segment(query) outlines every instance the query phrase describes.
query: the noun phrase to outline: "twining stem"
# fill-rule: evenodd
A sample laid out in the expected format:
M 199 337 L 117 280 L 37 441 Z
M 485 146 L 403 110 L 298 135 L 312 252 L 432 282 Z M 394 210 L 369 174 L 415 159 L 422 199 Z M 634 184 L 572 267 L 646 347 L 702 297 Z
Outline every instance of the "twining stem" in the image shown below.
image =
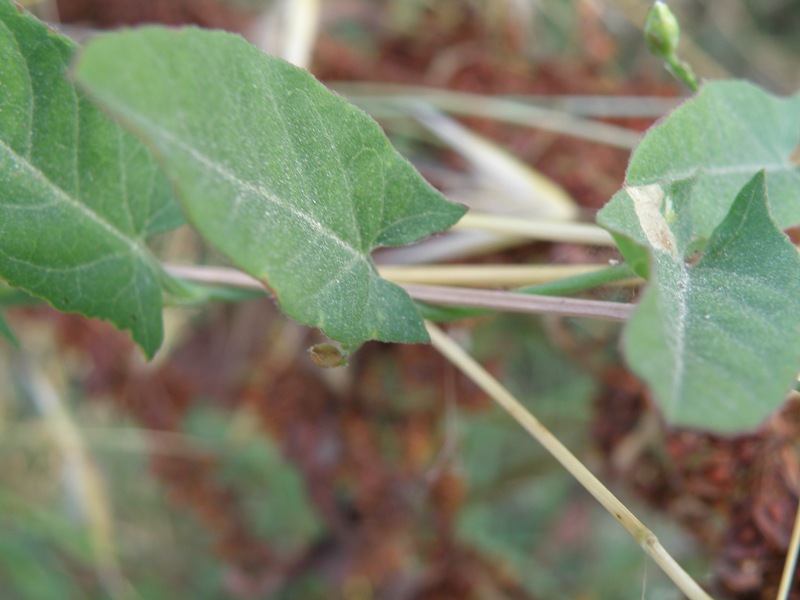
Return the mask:
M 606 267 L 601 269 L 516 289 L 514 296 L 507 296 L 518 302 L 521 294 L 528 294 L 540 296 L 566 296 L 603 286 L 628 285 L 635 286 L 641 284 L 642 280 L 635 275 L 627 265 L 622 264 Z M 491 313 L 492 308 L 470 308 L 462 306 L 444 306 L 419 302 L 418 307 L 423 317 L 436 322 L 459 320 Z M 537 300 L 524 300 L 523 302 L 532 308 L 544 306 Z M 443 291 L 449 296 L 459 294 L 463 291 L 455 289 Z M 531 310 L 528 312 L 543 312 L 540 310 Z
M 467 307 L 539 314 L 553 314 L 567 316 L 579 316 L 615 320 L 627 320 L 633 309 L 633 304 L 572 298 L 532 295 L 521 293 L 440 286 L 406 284 L 402 286 L 412 298 L 426 302 L 447 306 Z M 164 269 L 172 276 L 195 282 L 239 287 L 249 289 L 265 289 L 262 283 L 237 270 L 220 267 L 202 267 L 183 265 L 164 265 Z
M 555 437 L 515 398 L 475 360 L 433 323 L 426 322 L 426 327 L 434 347 L 502 407 L 594 496 L 622 525 L 645 551 L 690 600 L 711 600 L 710 596 L 692 579 L 662 546 L 655 535 L 641 523 L 629 509 L 618 499 Z
M 482 290 L 442 286 L 407 284 L 402 286 L 412 298 L 437 305 L 481 308 L 512 312 L 543 314 L 578 317 L 588 317 L 608 320 L 623 321 L 628 319 L 633 309 L 633 305 L 626 303 L 559 297 L 532 295 L 493 290 Z
M 788 600 L 795 571 L 797 565 L 798 555 L 800 552 L 800 502 L 797 508 L 795 520 L 789 547 L 778 593 L 777 600 Z

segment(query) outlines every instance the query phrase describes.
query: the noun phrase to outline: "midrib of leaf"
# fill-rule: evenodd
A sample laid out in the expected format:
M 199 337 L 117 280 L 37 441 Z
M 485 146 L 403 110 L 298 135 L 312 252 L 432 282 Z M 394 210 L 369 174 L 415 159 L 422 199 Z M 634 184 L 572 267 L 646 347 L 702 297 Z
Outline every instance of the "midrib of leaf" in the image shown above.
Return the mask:
M 178 148 L 189 155 L 200 163 L 217 173 L 241 189 L 258 195 L 276 206 L 289 212 L 294 216 L 306 223 L 317 232 L 330 239 L 362 262 L 367 262 L 367 257 L 337 235 L 335 231 L 327 227 L 308 213 L 300 210 L 271 193 L 262 186 L 243 180 L 234 173 L 202 152 L 172 134 L 149 119 L 142 117 L 140 113 L 129 110 L 127 106 L 117 104 L 117 110 L 124 114 L 124 118 L 133 124 L 137 124 L 145 128 L 152 133 L 154 139 L 159 139 Z M 239 198 L 233 198 L 234 208 L 239 202 Z M 158 156 L 158 148 L 153 150 Z
M 318 290 L 314 293 L 308 296 L 306 300 L 310 301 L 320 297 L 328 291 L 331 287 L 337 283 L 337 278 L 332 277 Z M 354 267 L 364 260 L 359 260 L 361 257 L 356 258 L 341 268 L 338 274 L 340 277 L 352 271 Z
M 76 200 L 54 182 L 40 169 L 33 164 L 27 157 L 23 157 L 0 138 L 0 145 L 15 161 L 17 166 L 21 166 L 29 172 L 31 176 L 44 183 L 54 192 L 56 197 L 64 201 L 79 212 L 100 226 L 106 231 L 130 247 L 144 262 L 153 263 L 153 259 L 149 252 L 143 249 L 135 238 L 129 237 L 86 205 Z M 80 135 L 80 123 L 79 119 L 80 111 L 79 100 L 72 87 L 70 91 L 73 101 L 71 108 L 73 112 L 74 140 L 72 147 L 73 178 L 77 189 L 76 198 L 80 197 L 79 183 L 80 183 L 78 150 Z M 30 65 L 28 61 L 23 61 L 23 66 L 27 75 L 26 81 L 28 90 L 28 96 L 31 100 L 28 104 L 28 121 L 33 124 L 35 116 L 36 95 L 32 85 L 33 75 L 30 70 Z M 28 135 L 26 146 L 28 151 L 32 151 L 34 127 L 27 127 Z M 126 171 L 125 164 L 120 155 L 120 168 L 122 184 L 121 189 L 127 191 L 127 187 L 124 183 Z M 131 227 L 131 231 L 135 231 L 134 220 L 130 213 L 128 197 L 124 203 Z M 20 46 L 15 35 L 4 27 L 9 32 L 19 55 L 24 57 L 24 52 Z M 121 154 L 122 146 L 118 130 L 117 152 Z
M 143 249 L 136 238 L 127 236 L 110 222 L 104 219 L 88 206 L 76 200 L 49 178 L 39 169 L 8 146 L 1 138 L 0 145 L 12 158 L 17 166 L 28 172 L 30 176 L 47 185 L 49 189 L 53 191 L 55 198 L 66 203 L 91 220 L 128 246 L 141 258 L 146 262 L 153 264 L 153 259 L 149 252 Z M 37 205 L 36 209 L 41 209 L 44 205 Z
M 269 97 L 276 115 L 283 128 L 285 137 L 288 141 L 295 159 L 295 164 L 299 164 L 300 160 L 293 138 L 290 134 L 284 115 L 274 97 L 271 93 Z M 353 227 L 353 232 L 358 236 L 358 247 L 363 250 L 363 242 L 361 229 L 358 225 L 358 219 L 355 213 L 355 205 L 352 203 L 348 203 Z M 324 122 L 324 118 L 319 112 L 318 108 L 313 102 L 309 102 L 309 105 L 316 115 L 319 123 Z M 321 128 L 321 130 L 329 142 L 329 147 L 335 147 L 334 141 L 331 137 L 328 128 Z M 339 166 L 340 172 L 345 172 L 345 166 L 342 162 L 340 153 L 334 153 L 335 158 Z M 343 182 L 347 187 L 347 196 L 352 197 L 352 188 L 350 180 L 345 177 Z M 304 172 L 302 176 L 308 180 L 309 174 Z M 359 256 L 363 256 L 362 252 L 356 252 Z M 351 267 L 342 270 L 342 272 L 348 271 Z M 381 208 L 383 211 L 383 203 L 381 203 Z M 335 235 L 335 231 L 330 233 Z
M 680 390 L 684 387 L 682 384 L 685 380 L 686 335 L 689 292 L 689 276 L 686 263 L 679 259 L 679 275 L 680 279 L 678 293 L 679 300 L 678 307 L 678 314 L 677 341 L 678 349 L 673 382 L 673 389 Z M 676 396 L 676 400 L 684 395 L 680 391 Z
M 138 31 L 97 37 L 75 62 L 72 73 L 82 89 L 150 148 L 179 193 L 188 218 L 203 236 L 242 269 L 266 283 L 287 315 L 317 328 L 339 341 L 354 345 L 369 339 L 403 342 L 427 342 L 427 336 L 415 306 L 402 289 L 380 279 L 369 254 L 375 246 L 405 245 L 448 227 L 464 213 L 462 208 L 449 203 L 398 155 L 374 121 L 325 89 L 313 76 L 273 57 L 268 57 L 236 36 L 187 28 L 178 32 L 148 27 Z
M 142 144 L 101 115 L 63 75 L 77 46 L 10 2 L 0 2 L 0 34 L 11 78 L 0 83 L 12 119 L 4 121 L 0 150 L 8 188 L 0 191 L 4 243 L 0 244 L 0 269 L 9 283 L 65 311 L 109 321 L 121 329 L 127 329 L 149 357 L 157 350 L 162 337 L 160 285 L 169 285 L 157 261 L 144 242 L 147 236 L 179 225 L 179 213 L 169 193 L 168 183 Z

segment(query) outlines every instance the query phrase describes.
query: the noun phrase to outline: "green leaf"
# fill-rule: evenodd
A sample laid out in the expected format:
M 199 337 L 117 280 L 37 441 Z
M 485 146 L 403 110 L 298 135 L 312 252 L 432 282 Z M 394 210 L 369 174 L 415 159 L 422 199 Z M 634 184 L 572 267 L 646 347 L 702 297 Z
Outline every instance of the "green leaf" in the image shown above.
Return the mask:
M 164 276 L 143 241 L 147 235 L 174 227 L 181 219 L 165 179 L 141 144 L 94 109 L 64 76 L 74 45 L 7 1 L 0 1 L 0 276 L 11 284 L 46 300 L 58 309 L 108 320 L 121 328 L 130 330 L 135 341 L 151 356 L 162 340 L 160 279 Z
M 800 204 L 797 200 L 800 178 L 797 166 L 797 151 L 800 144 L 800 95 L 787 99 L 776 98 L 750 83 L 739 81 L 720 81 L 705 84 L 698 95 L 681 106 L 648 132 L 631 157 L 623 190 L 617 193 L 598 215 L 598 222 L 611 231 L 628 263 L 641 275 L 647 276 L 648 254 L 653 245 L 646 230 L 647 223 L 640 218 L 641 206 L 637 207 L 637 198 L 655 186 L 665 189 L 682 182 L 691 188 L 681 207 L 666 204 L 658 208 L 677 237 L 682 251 L 690 253 L 700 248 L 728 212 L 739 190 L 758 170 L 765 169 L 770 192 L 770 209 L 777 223 L 784 228 L 800 224 Z
M 649 131 L 631 158 L 624 186 L 598 215 L 598 222 L 612 232 L 625 259 L 636 272 L 650 279 L 650 287 L 625 332 L 625 352 L 631 366 L 650 386 L 670 422 L 723 431 L 753 428 L 781 403 L 800 361 L 792 336 L 797 332 L 790 302 L 796 274 L 796 253 L 780 230 L 800 223 L 800 174 L 796 165 L 800 140 L 800 96 L 778 99 L 749 83 L 730 81 L 707 83 L 698 94 Z M 742 226 L 735 241 L 725 246 L 726 263 L 715 252 L 737 222 Z M 745 205 L 748 196 L 753 222 L 740 223 Z M 752 207 L 754 194 L 767 203 L 764 187 L 768 188 L 768 207 Z M 765 172 L 760 184 L 750 181 L 759 170 Z M 785 294 L 784 301 L 777 301 L 774 294 Z
M 664 222 L 652 216 L 653 225 L 648 227 L 653 238 L 652 282 L 627 327 L 624 337 L 626 357 L 633 370 L 647 381 L 669 422 L 723 432 L 734 432 L 753 428 L 782 404 L 800 366 L 800 255 L 772 218 L 767 205 L 766 177 L 763 170 L 744 186 L 723 222 L 715 229 L 696 264 L 686 261 L 680 252 L 681 245 Z M 685 186 L 677 188 L 678 204 L 684 204 L 692 189 Z
M 179 193 L 186 214 L 205 238 L 230 257 L 236 265 L 269 285 L 285 313 L 301 322 L 322 328 L 332 339 L 354 345 L 369 339 L 417 343 L 428 339 L 415 305 L 401 288 L 379 278 L 369 255 L 375 247 L 404 245 L 452 225 L 463 213 L 463 208 L 446 201 L 394 151 L 376 123 L 359 110 L 328 90 L 308 73 L 274 57 L 268 57 L 236 35 L 191 29 L 148 28 L 98 37 L 87 46 L 73 69 L 77 80 L 97 102 L 146 142 L 161 160 Z

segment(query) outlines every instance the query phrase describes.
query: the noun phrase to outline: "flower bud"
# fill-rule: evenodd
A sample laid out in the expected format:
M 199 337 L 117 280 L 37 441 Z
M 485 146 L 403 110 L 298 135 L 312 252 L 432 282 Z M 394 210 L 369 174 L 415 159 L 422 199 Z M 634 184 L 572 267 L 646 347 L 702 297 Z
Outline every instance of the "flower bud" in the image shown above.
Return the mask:
M 646 42 L 651 53 L 660 58 L 674 57 L 678 44 L 680 33 L 680 28 L 677 20 L 666 4 L 661 0 L 656 0 L 645 19 L 644 31 Z

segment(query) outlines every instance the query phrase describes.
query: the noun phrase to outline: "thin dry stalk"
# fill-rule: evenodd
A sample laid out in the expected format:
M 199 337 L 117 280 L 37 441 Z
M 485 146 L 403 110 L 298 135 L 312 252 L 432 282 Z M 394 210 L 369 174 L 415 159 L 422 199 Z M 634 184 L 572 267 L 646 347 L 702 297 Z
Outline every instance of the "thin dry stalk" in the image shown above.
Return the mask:
M 777 600 L 788 600 L 800 549 L 800 504 L 798 504 L 796 516 L 789 547 L 786 557 L 785 564 L 777 597 Z
M 431 323 L 426 324 L 433 346 L 491 397 L 505 410 L 589 491 L 622 525 L 645 551 L 690 600 L 711 600 L 710 596 L 692 579 L 662 546 L 655 535 L 618 499 L 556 438 L 534 416 L 476 361 L 436 326 Z

